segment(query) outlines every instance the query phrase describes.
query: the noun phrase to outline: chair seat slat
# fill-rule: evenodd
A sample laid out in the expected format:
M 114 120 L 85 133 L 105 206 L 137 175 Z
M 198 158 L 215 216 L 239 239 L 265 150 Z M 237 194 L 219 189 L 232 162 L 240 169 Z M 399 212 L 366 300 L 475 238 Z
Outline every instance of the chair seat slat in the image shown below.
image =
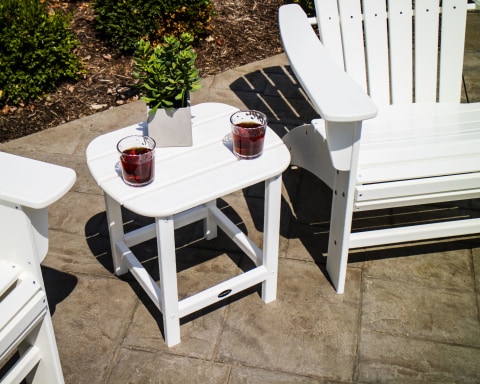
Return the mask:
M 18 278 L 20 272 L 20 268 L 18 268 L 13 264 L 1 261 L 0 262 L 0 297 L 4 295 L 6 291 L 10 289 L 12 285 Z
M 475 190 L 479 193 L 480 189 L 480 182 L 479 173 L 468 173 L 446 176 L 432 177 L 428 179 L 419 180 L 415 179 L 398 181 L 376 185 L 369 184 L 357 186 L 356 190 L 355 199 L 358 202 L 394 198 L 401 196 L 417 196 L 421 195 L 439 193 L 440 190 L 443 193 L 458 191 Z
M 4 378 L 5 383 L 9 383 L 24 382 L 23 380 L 35 367 L 40 361 L 42 357 L 42 354 L 39 348 L 35 346 L 30 346 L 27 350 L 22 356 L 20 360 L 10 369 Z
M 364 122 L 359 157 L 359 165 L 358 184 L 411 179 L 426 177 L 480 172 L 480 104 L 434 104 L 403 106 L 391 106 L 381 111 L 378 117 Z
M 379 115 L 375 118 L 364 122 L 362 134 L 362 143 L 365 145 L 372 143 L 390 142 L 396 140 L 412 140 L 416 138 L 450 136 L 453 134 L 467 134 L 470 132 L 478 132 L 480 123 L 480 104 L 477 103 L 473 104 L 435 104 L 421 105 L 417 104 L 409 105 L 392 106 L 385 109 L 380 109 Z
M 46 297 L 44 291 L 38 291 L 21 309 L 15 316 L 11 318 L 4 328 L 0 329 L 0 360 L 9 355 L 23 340 L 45 317 L 48 310 L 46 303 Z
M 478 149 L 480 146 L 480 136 L 478 132 L 473 132 L 464 134 L 432 138 L 428 137 L 400 140 L 395 140 L 390 143 L 379 143 L 362 145 L 361 152 L 359 160 L 360 168 L 373 164 L 383 164 L 431 159 L 433 162 L 437 158 L 465 157 L 479 153 Z M 476 167 L 480 169 L 480 165 L 476 163 Z
M 15 286 L 0 303 L 0 306 L 2 315 L 0 318 L 0 330 L 2 330 L 14 316 L 22 310 L 22 309 L 38 291 L 42 289 L 40 284 L 30 276 L 26 276 L 18 281 Z
M 363 167 L 359 169 L 358 179 L 358 183 L 362 184 L 373 183 L 381 183 L 390 181 L 422 178 L 457 174 L 461 172 L 466 173 L 475 172 L 478 168 L 480 161 L 480 155 L 476 154 L 464 155 L 466 156 L 457 157 L 428 159 L 417 159 L 410 161 L 406 161 L 395 164 L 388 163 L 378 164 L 375 166 Z
M 392 134 L 389 139 L 387 132 L 380 138 L 378 137 L 373 140 L 365 140 L 361 145 L 360 162 L 362 163 L 371 156 L 371 152 L 379 153 L 387 151 L 393 151 L 398 152 L 395 157 L 402 158 L 403 156 L 400 152 L 412 150 L 419 147 L 427 149 L 433 146 L 441 146 L 443 152 L 444 146 L 448 147 L 451 146 L 453 150 L 447 150 L 444 155 L 448 156 L 451 151 L 455 152 L 454 147 L 460 145 L 467 145 L 464 151 L 468 151 L 468 142 L 473 141 L 477 142 L 479 138 L 478 122 L 470 122 L 462 123 L 455 122 L 448 124 L 444 124 L 436 129 L 432 126 L 426 126 L 424 130 L 415 134 L 408 134 L 412 131 L 408 129 L 403 136 L 397 131 L 391 130 Z M 471 150 L 478 153 L 478 147 Z M 396 126 L 392 123 L 392 127 Z

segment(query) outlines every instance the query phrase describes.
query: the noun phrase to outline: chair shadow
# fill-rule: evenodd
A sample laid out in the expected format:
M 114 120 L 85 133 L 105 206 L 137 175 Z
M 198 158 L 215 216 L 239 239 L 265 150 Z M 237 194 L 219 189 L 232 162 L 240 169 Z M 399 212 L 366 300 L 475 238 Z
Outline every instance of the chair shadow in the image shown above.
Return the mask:
M 310 123 L 311 120 L 320 117 L 314 109 L 291 70 L 290 66 L 286 66 L 277 66 L 269 67 L 251 72 L 243 75 L 230 84 L 230 88 L 248 109 L 257 109 L 263 112 L 267 115 L 269 127 L 273 130 L 281 137 L 291 129 L 299 125 Z
M 290 166 L 283 174 L 284 189 L 288 200 L 282 199 L 281 221 L 280 234 L 288 239 L 299 239 L 308 253 L 328 280 L 329 278 L 325 268 L 330 222 L 330 212 L 332 192 L 324 183 L 305 170 Z M 290 67 L 287 65 L 271 67 L 245 74 L 231 84 L 230 88 L 249 109 L 257 109 L 267 114 L 270 127 L 281 137 L 294 127 L 310 123 L 312 119 L 320 117 L 308 100 Z M 405 208 L 377 211 L 354 215 L 353 230 L 360 230 L 369 227 L 387 227 L 398 224 L 399 217 L 412 217 L 419 221 L 437 220 L 437 215 L 441 210 L 448 214 L 452 213 L 452 207 L 459 206 L 459 213 L 453 213 L 458 216 L 480 217 L 480 208 L 478 203 L 468 201 L 451 204 L 435 204 L 433 208 L 417 207 L 413 209 Z M 471 246 L 478 246 L 480 238 L 463 237 L 444 242 L 425 242 L 409 244 L 397 244 L 387 248 L 363 250 L 349 254 L 349 263 L 353 263 L 379 259 L 410 256 L 427 253 L 464 249 Z M 263 231 L 263 210 L 259 211 L 255 198 L 262 198 L 263 189 L 255 186 L 245 190 L 245 197 L 257 229 Z
M 294 75 L 290 67 L 289 65 L 269 67 L 254 71 L 243 75 L 230 84 L 230 88 L 245 105 L 249 109 L 258 109 L 267 115 L 269 127 L 280 137 L 284 136 L 288 131 L 299 125 L 309 122 L 318 116 Z M 263 231 L 263 206 L 258 206 L 258 200 L 264 200 L 264 191 L 263 183 L 244 190 L 244 194 L 257 230 Z M 290 223 L 294 217 L 294 213 L 288 203 L 282 198 L 280 235 L 288 238 L 290 230 Z M 283 175 L 283 181 L 289 196 L 289 200 L 292 200 L 292 194 L 296 194 L 296 185 L 298 181 L 296 176 L 288 169 Z
M 306 124 L 319 116 L 306 96 L 292 71 L 290 65 L 269 67 L 245 74 L 231 84 L 230 88 L 249 109 L 258 109 L 267 114 L 270 128 L 278 135 L 282 137 L 290 130 L 300 125 Z M 324 263 L 322 254 L 326 252 L 328 237 L 328 230 L 329 216 L 325 216 L 325 210 L 329 209 L 329 205 L 323 201 L 332 199 L 322 186 L 316 186 L 321 194 L 318 199 L 310 200 L 302 196 L 305 187 L 301 185 L 304 178 L 302 170 L 290 167 L 283 173 L 283 182 L 288 201 L 282 198 L 280 231 L 280 235 L 288 239 L 299 238 L 307 249 L 315 262 L 321 267 Z M 257 229 L 263 232 L 263 207 L 259 208 L 255 203 L 255 199 L 264 199 L 263 186 L 258 185 L 244 190 L 247 203 Z M 317 201 L 322 204 L 313 203 Z
M 41 267 L 47 299 L 51 315 L 53 315 L 56 309 L 56 305 L 60 303 L 68 297 L 73 292 L 79 280 L 73 275 L 50 268 L 42 265 Z

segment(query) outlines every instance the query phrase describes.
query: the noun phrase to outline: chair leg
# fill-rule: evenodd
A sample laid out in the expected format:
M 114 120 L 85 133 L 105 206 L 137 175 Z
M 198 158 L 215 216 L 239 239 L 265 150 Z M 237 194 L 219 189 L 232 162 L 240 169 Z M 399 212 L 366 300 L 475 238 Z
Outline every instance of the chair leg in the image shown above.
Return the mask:
M 338 294 L 342 294 L 344 291 L 347 268 L 348 256 L 353 210 L 353 188 L 349 188 L 349 184 L 351 173 L 347 171 L 337 171 L 334 184 L 332 203 L 330 230 L 327 261 L 327 271 L 334 286 Z

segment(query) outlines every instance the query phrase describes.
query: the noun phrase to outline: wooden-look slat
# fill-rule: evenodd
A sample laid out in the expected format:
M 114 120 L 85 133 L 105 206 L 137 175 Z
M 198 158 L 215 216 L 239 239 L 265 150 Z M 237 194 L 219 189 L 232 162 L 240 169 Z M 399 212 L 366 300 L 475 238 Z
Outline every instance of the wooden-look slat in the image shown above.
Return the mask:
M 461 97 L 461 82 L 462 76 L 466 21 L 467 0 L 443 0 L 442 13 L 441 36 L 440 67 L 439 92 L 439 102 L 459 102 Z
M 368 83 L 369 93 L 378 105 L 386 105 L 390 104 L 390 87 L 389 64 L 389 54 L 386 4 L 384 0 L 363 0 L 363 6 L 366 53 L 367 59 Z
M 387 112 L 391 119 L 386 120 L 381 114 L 378 119 L 365 122 L 359 159 L 358 183 L 382 182 L 434 176 L 442 176 L 466 173 L 477 172 L 480 161 L 480 129 L 479 104 L 435 104 L 427 107 L 423 105 L 399 106 L 391 106 Z
M 392 104 L 399 103 L 411 103 L 413 100 L 413 48 L 412 44 L 413 40 L 413 12 L 411 0 L 388 0 L 389 22 L 388 21 L 389 28 L 390 62 L 391 100 Z
M 317 9 L 323 10 L 316 15 L 319 37 L 325 47 L 341 67 L 344 67 L 341 31 L 340 26 L 339 14 L 336 0 L 315 0 Z M 322 3 L 320 8 L 320 2 Z
M 415 102 L 436 102 L 436 96 L 438 53 L 438 41 L 439 11 L 438 0 L 415 0 L 415 20 L 414 31 L 415 35 L 414 39 L 415 43 L 415 67 L 414 71 L 415 77 Z
M 367 90 L 366 67 L 365 51 L 363 41 L 363 17 L 360 3 L 355 1 L 344 1 L 339 3 L 339 11 L 341 23 L 343 48 L 344 53 L 345 69 L 348 74 L 365 90 Z
M 480 179 L 478 173 L 468 173 L 455 175 L 432 177 L 423 180 L 411 179 L 402 181 L 388 182 L 378 185 L 366 184 L 356 186 L 356 201 L 361 202 L 370 200 L 390 198 L 392 199 L 401 196 L 416 196 L 424 194 L 434 194 L 455 192 L 467 190 L 480 191 Z

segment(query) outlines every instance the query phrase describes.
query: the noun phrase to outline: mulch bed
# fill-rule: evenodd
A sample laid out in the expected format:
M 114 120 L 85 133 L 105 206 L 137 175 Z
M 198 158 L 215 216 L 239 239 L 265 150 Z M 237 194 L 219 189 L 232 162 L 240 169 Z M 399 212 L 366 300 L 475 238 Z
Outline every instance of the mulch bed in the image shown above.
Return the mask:
M 133 81 L 131 74 L 133 62 L 132 56 L 121 55 L 110 47 L 96 35 L 94 24 L 93 0 L 62 3 L 62 6 L 69 7 L 74 16 L 73 29 L 81 43 L 76 52 L 82 60 L 86 73 L 82 79 L 75 83 L 63 84 L 53 93 L 46 95 L 43 99 L 24 105 L 0 105 L 0 142 L 4 142 L 55 126 L 104 110 L 137 100 L 139 96 L 130 85 Z M 212 34 L 200 43 L 196 50 L 198 54 L 197 65 L 202 77 L 213 75 L 235 67 L 272 56 L 282 52 L 277 20 L 278 8 L 285 2 L 281 0 L 212 0 L 217 13 L 212 22 Z

